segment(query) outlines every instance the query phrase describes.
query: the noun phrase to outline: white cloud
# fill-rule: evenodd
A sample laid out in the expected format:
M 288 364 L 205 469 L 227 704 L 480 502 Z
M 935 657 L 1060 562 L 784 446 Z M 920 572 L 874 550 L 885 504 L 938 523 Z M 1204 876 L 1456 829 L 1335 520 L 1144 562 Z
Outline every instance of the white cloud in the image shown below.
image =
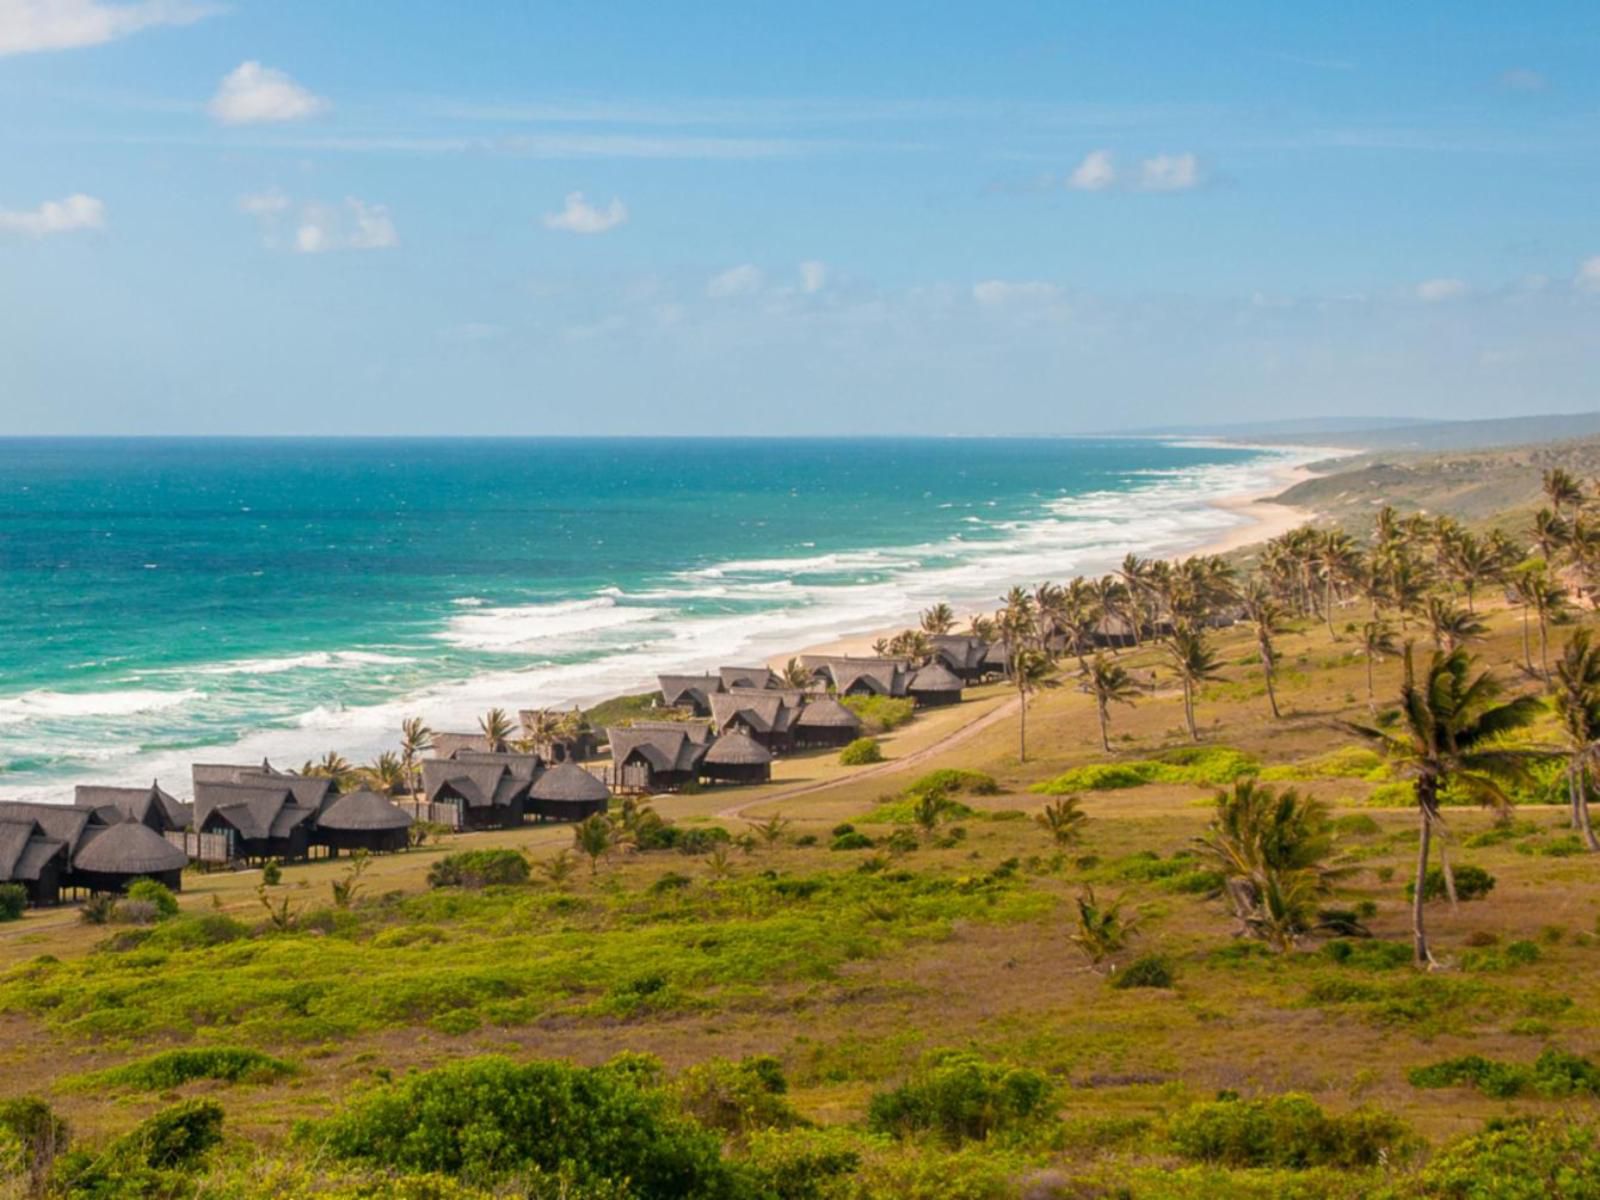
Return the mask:
M 1140 165 L 1138 185 L 1143 191 L 1179 191 L 1190 190 L 1200 185 L 1201 174 L 1197 157 L 1192 152 L 1175 155 L 1160 155 L 1144 160 Z
M 0 210 L 0 231 L 38 237 L 84 230 L 97 230 L 105 228 L 105 206 L 101 200 L 84 194 L 75 194 L 58 201 L 49 201 L 32 210 Z
M 270 217 L 281 213 L 289 208 L 291 202 L 288 196 L 275 188 L 264 192 L 249 194 L 240 197 L 238 201 L 238 210 L 248 215 L 263 217 Z
M 1117 174 L 1111 153 L 1106 150 L 1095 150 L 1086 155 L 1068 177 L 1067 186 L 1075 190 L 1098 191 L 1110 187 L 1116 182 Z
M 759 268 L 751 264 L 742 264 L 720 273 L 709 280 L 706 289 L 707 295 L 713 298 L 725 298 L 752 294 L 760 289 L 764 281 L 764 275 Z
M 587 203 L 581 190 L 567 194 L 564 209 L 558 213 L 547 214 L 544 218 L 546 228 L 582 234 L 598 234 L 606 232 L 626 222 L 628 218 L 627 208 L 620 199 L 614 198 L 605 209 L 596 208 Z
M 1060 289 L 1055 285 L 1040 281 L 1009 281 L 996 279 L 979 282 L 972 287 L 972 295 L 978 304 L 991 308 L 1017 304 L 1039 304 L 1052 302 L 1061 296 Z
M 219 10 L 216 5 L 185 0 L 145 0 L 141 3 L 108 4 L 98 0 L 0 0 L 0 56 L 35 52 L 63 50 L 104 44 L 155 26 L 191 24 Z
M 370 204 L 350 196 L 342 207 L 310 203 L 302 209 L 294 233 L 294 248 L 298 253 L 311 254 L 340 250 L 372 250 L 392 248 L 398 244 L 398 234 L 386 206 Z
M 1575 284 L 1580 290 L 1600 292 L 1600 254 L 1584 260 L 1580 265 L 1575 280 Z
M 1513 68 L 1502 72 L 1498 79 L 1499 86 L 1504 89 L 1514 91 L 1542 91 L 1547 89 L 1549 85 L 1545 76 L 1538 71 L 1527 68 Z
M 254 61 L 246 61 L 224 77 L 209 105 L 210 114 L 220 122 L 229 125 L 284 122 L 304 119 L 324 111 L 328 106 L 327 101 L 304 88 L 283 72 Z
M 1430 303 L 1441 302 L 1459 298 L 1465 295 L 1469 289 L 1464 281 L 1454 278 L 1438 278 L 1425 281 L 1417 285 L 1415 293 L 1419 300 Z
M 801 290 L 806 294 L 814 294 L 825 288 L 828 278 L 828 269 L 825 263 L 815 260 L 809 260 L 799 264 L 799 271 L 801 282 Z

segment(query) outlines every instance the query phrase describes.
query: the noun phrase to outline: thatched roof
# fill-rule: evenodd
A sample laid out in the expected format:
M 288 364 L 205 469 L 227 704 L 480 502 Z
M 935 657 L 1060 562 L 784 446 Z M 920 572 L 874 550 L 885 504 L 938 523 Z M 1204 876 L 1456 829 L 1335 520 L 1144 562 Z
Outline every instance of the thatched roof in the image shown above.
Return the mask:
M 693 726 L 686 723 L 641 723 L 625 728 L 609 728 L 607 732 L 613 761 L 618 767 L 634 755 L 648 763 L 653 770 L 665 772 L 688 772 L 694 770 L 704 752 L 710 735 L 705 726 Z M 690 736 L 697 729 L 704 732 Z
M 188 863 L 187 853 L 147 827 L 137 822 L 126 821 L 115 825 L 88 829 L 73 858 L 73 865 L 76 870 L 101 874 L 132 876 L 157 874 L 183 869 Z
M 74 806 L 79 808 L 115 810 L 122 819 L 135 820 L 155 828 L 182 829 L 187 825 L 190 814 L 185 806 L 153 782 L 149 787 L 116 787 L 89 785 L 78 785 L 75 789 Z
M 814 675 L 828 679 L 836 691 L 842 694 L 854 690 L 865 690 L 879 695 L 904 696 L 909 675 L 909 664 L 901 660 L 839 656 L 802 656 L 802 665 Z
M 846 728 L 859 729 L 862 723 L 859 716 L 837 700 L 830 697 L 821 697 L 808 702 L 800 711 L 795 721 L 796 727 L 809 728 Z
M 196 763 L 191 766 L 192 784 L 197 786 L 203 783 L 237 783 L 243 775 L 263 775 L 276 776 L 281 774 L 265 758 L 258 764 L 234 764 Z
M 37 881 L 45 865 L 58 856 L 65 860 L 67 845 L 64 841 L 46 836 L 35 820 L 0 820 L 0 882 Z
M 297 804 L 303 807 L 321 809 L 335 794 L 333 781 L 327 777 L 290 774 L 273 771 L 242 772 L 235 781 L 240 784 L 280 788 L 287 788 Z
M 685 698 L 698 707 L 706 707 L 713 695 L 724 690 L 721 678 L 715 675 L 663 675 L 658 677 L 658 685 L 662 693 L 664 704 L 674 707 L 684 702 Z
M 532 785 L 529 794 L 534 800 L 568 802 L 591 802 L 609 799 L 609 790 L 603 782 L 583 767 L 569 761 L 544 771 Z
M 29 841 L 39 830 L 34 821 L 0 820 L 0 881 L 7 881 L 15 878 L 14 869 Z
M 767 666 L 751 667 L 725 666 L 718 669 L 722 688 L 730 690 L 734 688 L 752 688 L 761 689 L 778 686 L 780 680 Z
M 759 733 L 784 732 L 792 723 L 801 698 L 798 692 L 786 693 L 773 690 L 759 691 L 748 688 L 713 696 L 712 713 L 713 723 L 719 731 L 725 731 L 734 724 L 741 723 Z M 793 697 L 792 703 L 785 703 L 788 695 Z
M 528 781 L 514 776 L 505 764 L 498 762 L 479 763 L 445 760 L 428 760 L 423 763 L 423 781 L 425 795 L 430 802 L 437 802 L 441 795 L 454 795 L 462 800 L 471 808 L 512 805 L 527 791 Z
M 45 836 L 65 842 L 69 847 L 76 847 L 88 827 L 109 823 L 92 810 L 60 805 L 20 801 L 0 801 L 0 821 L 13 822 L 36 822 Z
M 367 789 L 334 797 L 319 817 L 317 823 L 320 828 L 347 831 L 372 831 L 410 828 L 414 819 L 386 797 Z
M 986 641 L 970 635 L 945 634 L 931 636 L 929 640 L 935 654 L 955 670 L 975 670 L 982 668 L 988 647 Z
M 298 803 L 289 784 L 290 776 L 259 776 L 259 782 L 229 783 L 201 783 L 196 787 L 195 816 L 197 830 L 216 817 L 224 821 L 246 839 L 254 840 L 288 837 L 296 827 L 315 818 L 318 811 L 315 807 Z
M 708 745 L 712 739 L 713 732 L 710 726 L 702 721 L 681 722 L 677 721 L 646 721 L 634 721 L 628 728 L 636 731 L 659 732 L 670 734 L 682 733 L 694 745 Z
M 935 661 L 918 670 L 908 683 L 908 690 L 913 693 L 937 693 L 960 692 L 963 687 L 962 681 L 941 662 Z
M 475 751 L 461 751 L 456 754 L 453 761 L 477 766 L 496 765 L 505 767 L 516 780 L 532 781 L 544 764 L 538 755 L 515 753 L 494 753 Z
M 734 731 L 718 738 L 705 754 L 701 762 L 712 765 L 757 765 L 769 763 L 773 760 L 770 752 L 742 731 Z
M 461 751 L 487 753 L 495 752 L 495 747 L 483 733 L 460 732 L 437 732 L 432 735 L 431 753 L 435 759 L 451 759 Z

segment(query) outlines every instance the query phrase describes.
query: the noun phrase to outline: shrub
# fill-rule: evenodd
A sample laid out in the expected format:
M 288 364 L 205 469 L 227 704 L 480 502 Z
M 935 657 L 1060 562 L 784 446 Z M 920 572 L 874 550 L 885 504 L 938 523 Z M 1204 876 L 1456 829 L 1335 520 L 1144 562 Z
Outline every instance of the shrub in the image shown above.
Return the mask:
M 106 925 L 112 918 L 116 905 L 116 897 L 106 894 L 98 893 L 90 896 L 80 905 L 79 918 L 83 923 L 93 925 Z
M 158 881 L 146 878 L 140 878 L 131 882 L 126 890 L 127 902 L 137 904 L 149 904 L 154 908 L 156 921 L 163 921 L 177 915 L 179 910 L 178 901 L 170 889 Z
M 851 851 L 872 848 L 875 844 L 872 838 L 851 828 L 846 832 L 835 836 L 830 844 L 830 849 L 834 851 Z
M 687 889 L 691 886 L 692 881 L 689 877 L 677 872 L 669 871 L 654 881 L 650 887 L 650 892 L 655 895 L 663 895 Z
M 119 1200 L 130 1197 L 161 1197 L 193 1192 L 194 1184 L 182 1174 L 199 1166 L 206 1153 L 220 1143 L 224 1115 L 222 1107 L 211 1100 L 191 1099 L 159 1111 L 99 1152 L 75 1151 L 58 1161 L 52 1179 L 57 1193 L 85 1200 Z
M 181 915 L 160 925 L 147 940 L 146 945 L 170 949 L 195 949 L 219 945 L 247 937 L 250 931 L 243 923 L 221 912 L 210 912 L 202 914 Z
M 486 849 L 460 852 L 441 859 L 431 866 L 427 879 L 429 886 L 434 888 L 449 887 L 479 888 L 500 884 L 520 884 L 528 881 L 530 872 L 527 860 L 520 852 L 509 849 Z
M 999 794 L 1000 789 L 996 780 L 990 775 L 981 771 L 951 768 L 946 768 L 930 772 L 919 777 L 907 789 L 908 793 L 915 796 L 937 791 L 951 796 L 962 794 L 989 796 Z
M 742 1138 L 759 1129 L 788 1128 L 804 1123 L 786 1100 L 787 1083 L 777 1059 L 767 1056 L 755 1056 L 734 1062 L 723 1059 L 713 1059 L 690 1068 L 679 1077 L 674 1089 L 682 1109 L 704 1127 Z
M 864 730 L 871 734 L 879 734 L 889 732 L 908 723 L 914 715 L 914 703 L 911 699 L 880 696 L 850 696 L 842 699 L 841 703 L 860 717 Z
M 1233 1167 L 1271 1167 L 1297 1169 L 1324 1167 L 1345 1169 L 1371 1166 L 1390 1157 L 1411 1140 L 1405 1124 L 1392 1115 L 1366 1108 L 1341 1115 L 1329 1115 L 1308 1097 L 1292 1093 L 1259 1100 L 1226 1099 L 1194 1105 L 1175 1116 L 1169 1136 L 1178 1152 L 1191 1159 Z
M 31 1096 L 24 1097 L 0 1101 L 0 1133 L 8 1135 L 16 1144 L 22 1160 L 18 1165 L 31 1181 L 33 1194 L 43 1194 L 43 1182 L 57 1156 L 65 1152 L 69 1142 L 68 1124 L 55 1113 L 44 1100 Z
M 1332 829 L 1339 835 L 1361 837 L 1376 836 L 1382 833 L 1382 828 L 1373 818 L 1364 814 L 1350 814 L 1333 819 Z
M 278 886 L 282 879 L 282 866 L 276 858 L 267 860 L 262 869 L 262 883 L 267 886 L 272 887 Z
M 1535 1200 L 1556 1196 L 1572 1200 L 1593 1200 L 1600 1191 L 1593 1182 L 1600 1177 L 1600 1147 L 1593 1127 L 1558 1121 L 1519 1121 L 1490 1124 L 1483 1132 L 1454 1141 L 1433 1158 L 1404 1194 L 1449 1200 Z
M 862 737 L 854 740 L 845 746 L 840 754 L 839 763 L 845 766 L 858 766 L 875 764 L 884 761 L 879 742 L 874 737 Z
M 1051 1115 L 1052 1086 L 1046 1076 L 1036 1070 L 995 1065 L 967 1052 L 935 1055 L 902 1086 L 872 1096 L 867 1117 L 873 1131 L 903 1137 L 929 1131 L 951 1145 L 1025 1127 Z
M 1170 963 L 1165 957 L 1158 955 L 1145 955 L 1133 960 L 1125 969 L 1111 976 L 1112 987 L 1120 989 L 1151 988 L 1165 989 L 1174 986 L 1175 975 Z
M 1488 871 L 1471 864 L 1462 864 L 1452 868 L 1457 896 L 1462 902 L 1481 898 L 1494 889 L 1495 879 Z M 1425 878 L 1424 901 L 1432 901 L 1447 896 L 1444 874 L 1442 868 L 1430 868 Z M 1412 882 L 1407 884 L 1405 893 L 1408 900 L 1413 899 L 1416 885 Z
M 230 1083 L 247 1082 L 265 1082 L 291 1074 L 296 1070 L 292 1064 L 252 1049 L 220 1046 L 165 1051 L 119 1066 L 80 1077 L 81 1084 L 92 1086 L 126 1087 L 152 1091 L 170 1090 L 197 1079 L 217 1080 Z
M 1425 1088 L 1471 1086 L 1493 1098 L 1509 1098 L 1532 1092 L 1552 1099 L 1577 1095 L 1600 1096 L 1600 1068 L 1584 1057 L 1552 1048 L 1542 1052 L 1531 1066 L 1501 1062 L 1476 1055 L 1458 1057 L 1411 1070 L 1407 1077 L 1414 1087 Z
M 377 1087 L 325 1122 L 305 1128 L 303 1136 L 318 1137 L 333 1156 L 412 1174 L 439 1172 L 460 1176 L 465 1182 L 490 1184 L 516 1174 L 570 1173 L 577 1190 L 613 1184 L 610 1194 L 646 1200 L 723 1197 L 732 1191 L 733 1179 L 714 1135 L 670 1111 L 664 1094 L 639 1078 L 633 1064 L 584 1068 L 548 1061 L 517 1063 L 497 1056 L 462 1060 Z
M 7 883 L 0 885 L 0 922 L 13 921 L 20 919 L 25 911 L 28 899 L 26 890 L 21 884 Z

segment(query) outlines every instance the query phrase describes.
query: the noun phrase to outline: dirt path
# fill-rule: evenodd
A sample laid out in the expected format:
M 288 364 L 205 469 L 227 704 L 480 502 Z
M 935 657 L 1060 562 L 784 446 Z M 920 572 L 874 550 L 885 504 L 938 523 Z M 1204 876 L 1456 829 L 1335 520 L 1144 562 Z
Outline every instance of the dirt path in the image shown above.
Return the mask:
M 904 770 L 943 754 L 1017 712 L 1018 700 L 1013 698 L 956 730 L 940 741 L 903 757 L 889 760 L 845 776 L 814 782 L 756 796 L 716 812 L 715 817 L 726 820 L 741 819 L 746 810 L 753 807 L 824 791 L 848 783 L 852 784 L 881 775 Z

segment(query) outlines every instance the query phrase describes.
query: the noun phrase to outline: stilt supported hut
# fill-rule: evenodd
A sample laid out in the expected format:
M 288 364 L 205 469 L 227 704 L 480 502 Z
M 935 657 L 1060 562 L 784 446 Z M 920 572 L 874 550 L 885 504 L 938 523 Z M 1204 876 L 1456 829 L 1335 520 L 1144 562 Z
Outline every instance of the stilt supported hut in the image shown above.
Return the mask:
M 541 820 L 563 820 L 580 821 L 591 815 L 606 813 L 609 803 L 610 794 L 608 786 L 589 771 L 569 760 L 542 771 L 529 789 L 527 811 Z
M 427 760 L 423 764 L 424 791 L 430 812 L 449 811 L 450 819 L 444 822 L 459 830 L 473 830 L 512 827 L 522 825 L 531 777 L 519 777 L 502 761 L 480 761 Z
M 981 682 L 989 672 L 984 662 L 988 646 L 984 640 L 970 635 L 945 634 L 931 636 L 930 641 L 935 659 L 941 662 L 967 685 Z
M 766 748 L 742 731 L 736 730 L 717 738 L 700 760 L 699 771 L 701 777 L 708 782 L 735 784 L 757 784 L 770 782 L 772 755 Z
M 696 780 L 701 758 L 709 747 L 711 731 L 705 724 L 661 722 L 638 722 L 631 726 L 608 728 L 607 734 L 612 756 L 612 786 L 620 791 L 655 793 L 676 790 Z
M 32 819 L 9 819 L 0 813 L 0 883 L 20 884 L 27 895 L 29 903 L 36 906 L 54 904 L 59 901 L 62 881 L 68 870 L 68 843 L 59 839 L 49 837 L 40 825 Z
M 137 878 L 155 879 L 175 892 L 181 889 L 182 873 L 189 860 L 186 853 L 143 824 L 131 820 L 103 826 L 89 825 L 72 856 L 71 884 L 96 892 L 122 892 Z
M 658 676 L 658 685 L 661 691 L 664 705 L 670 708 L 689 708 L 698 718 L 711 716 L 712 697 L 724 690 L 721 678 L 716 675 L 688 676 L 677 675 Z
M 932 707 L 959 703 L 962 698 L 962 680 L 937 660 L 919 669 L 911 678 L 908 685 L 908 692 L 918 707 Z
M 842 747 L 861 735 L 862 723 L 859 716 L 833 697 L 822 696 L 811 700 L 804 705 L 795 719 L 792 730 L 794 745 L 798 748 L 827 748 Z
M 861 695 L 876 695 L 905 698 L 911 673 L 909 664 L 901 660 L 828 656 L 802 656 L 801 664 L 814 678 L 825 682 L 838 696 Z
M 773 753 L 788 751 L 792 743 L 792 726 L 803 702 L 803 693 L 796 689 L 757 689 L 739 688 L 712 697 L 712 722 L 714 730 L 720 735 L 736 731 L 745 733 Z
M 381 853 L 401 851 L 408 847 L 413 818 L 384 796 L 368 789 L 334 797 L 317 817 L 311 835 L 313 843 L 327 848 L 331 857 L 342 851 L 362 851 Z
M 196 783 L 194 827 L 198 833 L 222 835 L 229 839 L 231 859 L 249 861 L 279 860 L 296 861 L 308 858 L 314 821 L 319 809 L 298 803 L 291 783 L 326 785 L 327 781 L 295 776 L 255 776 L 260 782 L 232 783 Z

